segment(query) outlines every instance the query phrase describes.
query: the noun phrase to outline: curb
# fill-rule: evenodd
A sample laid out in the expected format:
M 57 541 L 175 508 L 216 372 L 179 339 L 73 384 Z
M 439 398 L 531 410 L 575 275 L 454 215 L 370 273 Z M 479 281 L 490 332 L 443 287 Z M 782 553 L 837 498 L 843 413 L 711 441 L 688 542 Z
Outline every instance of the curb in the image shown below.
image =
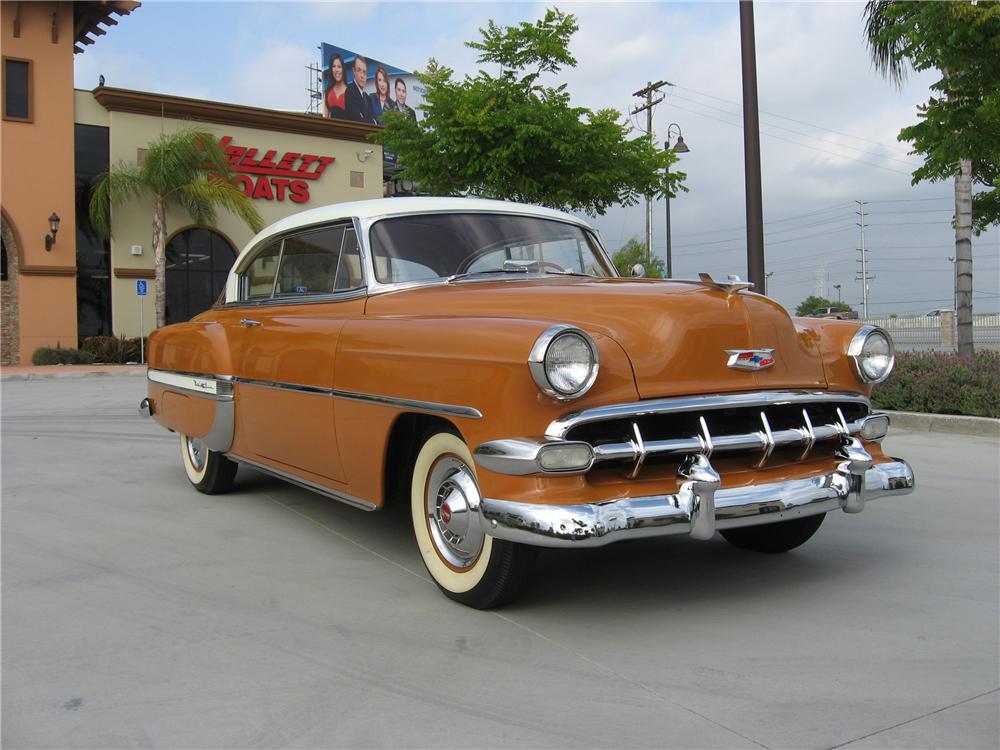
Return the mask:
M 898 429 L 916 432 L 927 432 L 959 434 L 988 437 L 1000 437 L 1000 419 L 980 417 L 933 414 L 925 413 L 877 410 L 890 416 L 891 426 Z
M 0 371 L 0 381 L 23 381 L 57 379 L 77 379 L 91 377 L 100 377 L 123 376 L 127 377 L 146 376 L 146 367 L 138 367 L 127 369 L 71 369 L 67 367 L 65 370 L 40 370 L 25 369 L 20 371 L 10 372 Z

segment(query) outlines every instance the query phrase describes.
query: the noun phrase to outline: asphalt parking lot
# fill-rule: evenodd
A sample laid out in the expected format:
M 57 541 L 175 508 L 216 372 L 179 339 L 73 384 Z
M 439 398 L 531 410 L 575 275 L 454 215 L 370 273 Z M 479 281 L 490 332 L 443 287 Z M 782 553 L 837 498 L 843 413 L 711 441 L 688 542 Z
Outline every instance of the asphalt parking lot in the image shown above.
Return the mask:
M 236 492 L 215 498 L 196 493 L 186 482 L 175 437 L 136 414 L 146 383 L 142 377 L 101 376 L 72 380 L 7 381 L 2 388 L 2 745 L 18 747 L 626 747 L 743 748 L 998 747 L 999 486 L 997 440 L 931 433 L 890 435 L 886 448 L 912 462 L 919 487 L 911 496 L 873 501 L 861 515 L 831 514 L 813 541 L 786 556 L 764 556 L 738 550 L 721 541 L 651 540 L 586 551 L 542 553 L 533 591 L 515 605 L 496 612 L 476 612 L 446 600 L 428 579 L 412 541 L 406 512 L 362 513 L 241 467 Z

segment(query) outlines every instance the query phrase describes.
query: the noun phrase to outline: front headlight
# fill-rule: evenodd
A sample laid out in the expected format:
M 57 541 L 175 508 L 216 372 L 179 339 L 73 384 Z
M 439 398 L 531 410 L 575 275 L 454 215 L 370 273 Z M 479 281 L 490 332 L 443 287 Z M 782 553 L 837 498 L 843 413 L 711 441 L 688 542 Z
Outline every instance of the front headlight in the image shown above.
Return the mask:
M 545 330 L 535 342 L 529 356 L 528 365 L 535 382 L 544 393 L 558 400 L 566 400 L 580 397 L 589 390 L 595 381 L 599 370 L 599 359 L 596 346 L 590 336 L 580 329 L 565 325 L 554 325 Z
M 852 357 L 858 377 L 864 382 L 870 384 L 876 384 L 882 382 L 888 377 L 892 370 L 894 362 L 894 348 L 890 336 L 883 330 L 874 326 L 862 326 L 852 339 L 849 346 L 848 355 Z

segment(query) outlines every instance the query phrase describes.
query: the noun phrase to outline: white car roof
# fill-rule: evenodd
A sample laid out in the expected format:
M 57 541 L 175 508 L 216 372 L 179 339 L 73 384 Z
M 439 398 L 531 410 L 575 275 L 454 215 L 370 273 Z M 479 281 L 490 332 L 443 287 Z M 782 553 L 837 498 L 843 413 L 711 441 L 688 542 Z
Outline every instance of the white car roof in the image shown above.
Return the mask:
M 494 200 L 448 197 L 404 197 L 374 199 L 337 203 L 306 210 L 286 217 L 268 226 L 249 241 L 240 254 L 234 267 L 239 267 L 246 253 L 273 235 L 328 222 L 354 217 L 363 220 L 403 214 L 444 212 L 473 212 L 512 213 L 554 219 L 590 228 L 589 224 L 574 215 L 541 206 Z

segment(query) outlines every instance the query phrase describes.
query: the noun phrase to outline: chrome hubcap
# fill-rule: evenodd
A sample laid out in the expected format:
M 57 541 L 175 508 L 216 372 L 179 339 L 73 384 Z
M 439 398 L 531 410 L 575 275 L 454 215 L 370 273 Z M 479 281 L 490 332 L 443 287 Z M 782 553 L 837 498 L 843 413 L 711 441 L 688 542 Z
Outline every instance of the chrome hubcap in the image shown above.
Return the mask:
M 188 437 L 186 441 L 187 445 L 187 451 L 189 459 L 192 465 L 197 471 L 201 471 L 204 467 L 207 456 L 207 448 L 200 439 Z
M 480 495 L 475 479 L 470 469 L 459 459 L 448 456 L 439 460 L 433 467 L 428 480 L 425 499 L 430 535 L 437 551 L 443 559 L 456 568 L 466 568 L 474 564 L 480 553 L 485 537 L 478 514 Z

